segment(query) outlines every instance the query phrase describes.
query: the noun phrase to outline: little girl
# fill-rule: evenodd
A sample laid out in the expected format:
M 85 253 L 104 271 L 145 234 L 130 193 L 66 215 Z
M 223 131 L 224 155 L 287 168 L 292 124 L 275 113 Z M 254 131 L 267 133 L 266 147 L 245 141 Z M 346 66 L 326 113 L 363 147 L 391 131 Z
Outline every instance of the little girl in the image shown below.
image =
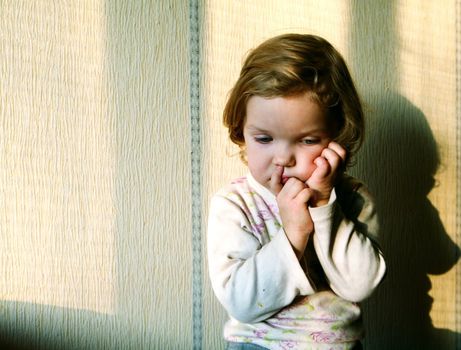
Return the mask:
M 270 39 L 252 51 L 245 61 L 238 80 L 230 93 L 224 112 L 224 123 L 229 131 L 230 139 L 240 147 L 242 159 L 250 169 L 248 175 L 233 181 L 214 195 L 211 201 L 208 229 L 208 257 L 211 280 L 215 294 L 231 317 L 224 327 L 224 336 L 230 349 L 360 349 L 363 330 L 359 303 L 372 293 L 385 274 L 385 263 L 378 245 L 378 224 L 373 200 L 364 185 L 343 172 L 361 143 L 364 129 L 361 103 L 343 58 L 325 39 L 310 35 L 289 34 Z

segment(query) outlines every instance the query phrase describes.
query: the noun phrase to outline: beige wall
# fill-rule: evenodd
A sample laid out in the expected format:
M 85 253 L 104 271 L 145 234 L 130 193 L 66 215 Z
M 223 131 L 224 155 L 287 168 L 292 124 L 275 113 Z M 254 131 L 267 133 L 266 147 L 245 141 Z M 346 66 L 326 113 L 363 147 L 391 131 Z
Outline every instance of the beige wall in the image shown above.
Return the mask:
M 234 1 L 206 1 L 203 21 L 204 49 L 204 123 L 208 127 L 203 131 L 204 155 L 204 198 L 208 197 L 232 177 L 246 172 L 236 157 L 237 149 L 228 142 L 220 119 L 226 95 L 237 77 L 244 54 L 262 40 L 278 34 L 292 31 L 318 34 L 328 39 L 344 54 L 364 99 L 369 120 L 367 139 L 353 173 L 367 182 L 376 196 L 381 215 L 383 246 L 389 264 L 389 275 L 379 291 L 365 305 L 365 319 L 368 337 L 365 342 L 368 349 L 456 349 L 456 335 L 460 330 L 456 312 L 457 238 L 457 185 L 457 165 L 456 62 L 456 1 L 423 1 Z M 207 284 L 204 302 L 205 324 L 212 324 L 219 313 L 221 324 L 226 319 Z M 204 343 L 207 349 L 218 348 L 220 328 L 210 327 L 205 330 Z
M 194 347 L 193 324 L 200 325 L 194 339 L 206 349 L 222 349 L 221 329 L 226 315 L 212 294 L 207 275 L 205 251 L 193 250 L 190 141 L 189 59 L 190 11 L 187 1 L 66 1 L 0 1 L 0 345 L 15 344 L 17 348 L 78 349 L 188 349 Z M 457 318 L 456 291 L 459 266 L 455 257 L 460 234 L 457 201 L 459 179 L 456 97 L 456 1 L 396 1 L 247 1 L 203 0 L 199 2 L 201 49 L 201 100 L 202 238 L 210 195 L 229 180 L 245 172 L 221 124 L 221 113 L 227 93 L 237 76 L 244 54 L 262 40 L 284 32 L 307 32 L 325 36 L 344 54 L 366 103 L 369 117 L 367 140 L 353 173 L 366 181 L 377 197 L 383 229 L 383 245 L 389 264 L 389 276 L 380 289 L 365 305 L 368 349 L 425 348 L 455 349 L 456 334 L 461 331 Z M 203 274 L 194 280 L 203 294 L 192 294 L 192 275 Z
M 19 344 L 25 348 L 64 349 L 175 349 L 188 348 L 192 342 L 192 306 L 190 267 L 192 252 L 190 238 L 190 181 L 188 75 L 188 3 L 173 1 L 27 1 L 0 1 L 0 238 L 0 343 Z

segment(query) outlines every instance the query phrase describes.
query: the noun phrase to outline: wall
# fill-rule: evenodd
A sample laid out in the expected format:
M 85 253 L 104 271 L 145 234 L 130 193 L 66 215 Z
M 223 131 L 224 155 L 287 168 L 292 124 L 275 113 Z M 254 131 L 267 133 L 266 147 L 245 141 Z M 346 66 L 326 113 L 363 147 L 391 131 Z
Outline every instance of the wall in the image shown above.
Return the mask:
M 39 1 L 0 1 L 0 186 L 1 190 L 0 209 L 0 345 L 23 349 L 169 349 L 188 348 L 192 342 L 190 261 L 192 252 L 190 237 L 190 184 L 188 58 L 188 3 L 173 1 Z
M 203 103 L 204 131 L 204 197 L 208 198 L 231 178 L 244 174 L 246 170 L 239 161 L 236 148 L 228 142 L 220 120 L 226 95 L 237 77 L 243 58 L 247 51 L 266 38 L 286 32 L 302 32 L 320 35 L 332 42 L 345 56 L 366 105 L 368 121 L 366 142 L 351 173 L 365 180 L 376 197 L 381 219 L 383 247 L 388 263 L 388 275 L 378 292 L 363 306 L 367 335 L 365 346 L 370 349 L 455 349 L 460 347 L 459 339 L 459 266 L 458 262 L 460 238 L 459 217 L 459 144 L 456 86 L 456 2 L 414 1 L 251 1 L 207 1 L 203 15 L 204 55 Z M 204 324 L 216 323 L 218 314 L 222 325 L 225 316 L 207 284 L 204 302 Z M 220 328 L 205 328 L 204 343 L 207 349 L 218 348 Z M 207 212 L 207 204 L 204 200 L 203 211 Z
M 245 53 L 265 38 L 287 32 L 307 32 L 324 36 L 344 54 L 367 106 L 368 134 L 353 174 L 365 180 L 376 196 L 383 230 L 383 245 L 390 271 L 379 291 L 364 306 L 368 349 L 459 349 L 461 269 L 458 261 L 460 240 L 460 129 L 458 121 L 457 40 L 458 1 L 446 0 L 441 7 L 437 1 L 253 1 L 97 1 L 5 1 L 0 4 L 0 347 L 20 349 L 223 349 L 221 334 L 226 315 L 214 297 L 208 281 L 205 253 L 205 228 L 209 197 L 222 185 L 246 172 L 220 121 L 227 92 L 235 81 Z M 200 100 L 200 112 L 193 108 L 197 96 Z M 192 51 L 198 43 L 201 52 Z M 200 85 L 194 83 L 200 72 Z

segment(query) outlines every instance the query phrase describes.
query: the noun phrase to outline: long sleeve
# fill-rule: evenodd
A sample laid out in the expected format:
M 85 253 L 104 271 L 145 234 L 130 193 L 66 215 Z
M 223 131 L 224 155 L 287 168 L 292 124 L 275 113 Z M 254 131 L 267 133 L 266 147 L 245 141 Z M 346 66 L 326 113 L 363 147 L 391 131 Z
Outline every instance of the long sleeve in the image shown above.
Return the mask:
M 211 201 L 208 225 L 208 256 L 209 270 L 212 286 L 218 299 L 233 318 L 245 323 L 253 323 L 266 319 L 291 303 L 297 295 L 311 295 L 314 291 L 298 261 L 288 240 L 282 228 L 275 233 L 272 239 L 268 238 L 267 232 L 254 233 L 249 215 L 243 208 L 224 196 L 216 195 Z
M 315 232 L 313 237 L 315 250 L 329 283 L 331 289 L 339 296 L 347 300 L 354 302 L 362 301 L 370 295 L 381 281 L 386 271 L 386 266 L 381 252 L 377 244 L 378 240 L 378 221 L 372 198 L 364 186 L 360 184 L 356 190 L 340 191 L 341 200 L 336 198 L 336 192 L 332 193 L 332 199 L 327 206 L 309 209 L 314 223 Z
M 283 229 L 276 197 L 249 174 L 223 187 L 212 199 L 210 204 L 207 238 L 208 265 L 211 282 L 215 294 L 230 316 L 224 327 L 224 338 L 233 342 L 249 342 L 270 349 L 280 349 L 282 344 L 301 349 L 325 348 L 350 349 L 363 335 L 360 306 L 357 302 L 369 295 L 378 284 L 385 272 L 385 265 L 378 247 L 378 225 L 372 199 L 366 190 L 348 177 L 337 186 L 333 192 L 328 205 L 317 208 L 309 208 L 314 224 L 315 231 L 310 237 L 303 259 L 299 262 Z

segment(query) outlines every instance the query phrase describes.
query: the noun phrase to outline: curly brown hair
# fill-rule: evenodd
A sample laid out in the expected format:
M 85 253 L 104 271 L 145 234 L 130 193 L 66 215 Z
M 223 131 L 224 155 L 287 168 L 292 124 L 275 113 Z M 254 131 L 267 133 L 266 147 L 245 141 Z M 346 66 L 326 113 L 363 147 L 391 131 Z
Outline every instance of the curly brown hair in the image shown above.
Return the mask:
M 245 145 L 243 130 L 246 118 L 246 109 L 248 101 L 253 95 L 268 98 L 293 96 L 308 92 L 311 97 L 328 111 L 328 115 L 333 119 L 336 129 L 334 140 L 346 148 L 348 153 L 347 166 L 363 142 L 364 126 L 364 115 L 361 102 L 346 64 L 339 52 L 326 40 L 318 36 L 302 34 L 285 34 L 267 40 L 251 51 L 244 62 L 239 78 L 230 92 L 223 114 L 223 122 L 228 129 L 230 140 L 239 146 L 241 158 L 245 161 Z

